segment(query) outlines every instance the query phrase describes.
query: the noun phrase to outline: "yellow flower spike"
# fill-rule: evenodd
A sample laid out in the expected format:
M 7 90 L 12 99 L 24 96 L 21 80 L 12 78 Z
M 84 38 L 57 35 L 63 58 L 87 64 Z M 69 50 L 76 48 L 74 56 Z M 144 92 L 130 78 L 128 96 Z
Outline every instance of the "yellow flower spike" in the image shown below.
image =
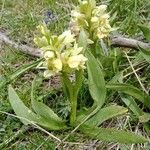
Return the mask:
M 94 16 L 94 17 L 91 18 L 91 29 L 94 29 L 99 27 L 99 22 L 100 24 L 99 18 Z
M 44 60 L 40 65 L 40 68 L 45 69 L 44 75 L 45 77 L 49 77 L 60 73 L 61 71 L 66 72 L 71 72 L 79 69 L 83 69 L 86 67 L 84 66 L 87 59 L 87 58 L 82 55 L 84 54 L 79 54 L 82 52 L 83 48 L 78 46 L 77 42 L 76 44 L 76 39 L 74 34 L 71 33 L 71 30 L 67 30 L 60 35 L 59 36 L 55 35 L 50 35 L 47 37 L 46 35 L 41 37 L 41 38 L 38 37 L 34 40 L 36 44 L 40 45 L 40 48 L 44 51 L 42 52 Z M 42 26 L 37 27 L 40 28 L 43 35 L 44 33 L 45 35 L 44 31 L 46 28 Z
M 107 6 L 105 5 L 96 6 L 96 1 L 94 0 L 85 0 L 81 1 L 81 0 L 79 2 L 79 6 L 74 10 L 72 12 L 70 26 L 71 26 L 70 28 L 73 33 L 75 33 L 76 36 L 78 36 L 81 30 L 84 29 L 89 39 L 89 36 L 91 39 L 89 40 L 95 40 L 107 37 L 112 30 L 113 32 L 113 30 L 110 25 L 109 20 L 109 15 L 107 12 L 106 14 Z M 104 29 L 104 31 L 101 30 Z
M 78 56 L 76 55 L 77 56 L 73 56 L 69 57 L 68 62 L 69 67 L 73 69 L 77 68 L 77 70 L 80 63 L 80 60 Z
M 100 28 L 98 28 L 97 35 L 99 39 L 101 39 L 108 36 L 108 35 L 110 31 L 111 30 L 103 27 Z

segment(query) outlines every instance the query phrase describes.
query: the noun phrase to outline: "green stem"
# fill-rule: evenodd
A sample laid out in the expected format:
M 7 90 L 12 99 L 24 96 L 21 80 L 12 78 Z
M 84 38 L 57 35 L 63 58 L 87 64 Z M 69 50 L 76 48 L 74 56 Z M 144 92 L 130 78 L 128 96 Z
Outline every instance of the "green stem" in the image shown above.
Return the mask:
M 73 92 L 71 99 L 70 97 L 71 107 L 70 120 L 70 124 L 72 125 L 76 120 L 77 106 L 77 95 Z
M 71 109 L 70 120 L 70 124 L 74 124 L 75 120 L 76 122 L 76 118 L 77 114 L 76 116 L 77 112 L 77 99 L 79 90 L 81 87 L 83 79 L 83 71 L 81 70 L 77 71 L 75 73 L 76 78 L 75 85 L 73 87 L 73 94 L 70 100 L 71 102 Z
M 68 91 L 67 94 L 68 92 L 67 96 L 68 94 L 67 98 L 68 96 L 71 105 L 70 120 L 70 124 L 73 125 L 76 120 L 77 108 L 77 99 L 79 90 L 82 84 L 83 75 L 83 71 L 81 70 L 78 71 L 77 70 L 75 74 L 76 76 L 75 84 L 71 83 L 71 82 L 67 74 L 65 73 L 62 74 L 62 79 L 65 87 L 65 91 Z

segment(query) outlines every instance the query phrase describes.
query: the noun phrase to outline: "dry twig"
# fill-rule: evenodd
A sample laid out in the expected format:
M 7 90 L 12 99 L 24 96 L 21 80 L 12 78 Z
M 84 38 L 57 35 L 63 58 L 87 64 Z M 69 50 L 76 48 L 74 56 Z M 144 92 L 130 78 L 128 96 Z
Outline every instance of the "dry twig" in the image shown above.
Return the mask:
M 114 36 L 110 38 L 111 42 L 111 46 L 120 47 L 125 47 L 129 48 L 138 49 L 139 47 L 139 46 L 144 49 L 150 49 L 150 43 L 145 43 L 135 39 L 127 38 L 119 36 Z M 33 48 L 26 45 L 20 44 L 18 44 L 13 41 L 9 39 L 9 37 L 4 34 L 5 33 L 0 32 L 0 42 L 1 44 L 4 43 L 7 45 L 8 45 L 16 49 L 17 49 L 26 54 L 28 54 L 35 57 L 41 57 L 41 50 L 39 49 Z

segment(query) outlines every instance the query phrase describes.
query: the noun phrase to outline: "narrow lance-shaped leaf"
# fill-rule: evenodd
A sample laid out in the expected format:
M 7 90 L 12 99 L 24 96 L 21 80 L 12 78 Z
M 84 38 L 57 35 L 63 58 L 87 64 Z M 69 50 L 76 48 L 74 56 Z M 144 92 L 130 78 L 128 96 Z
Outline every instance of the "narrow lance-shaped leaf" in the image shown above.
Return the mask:
M 77 117 L 77 124 L 83 121 L 84 120 L 85 122 L 85 117 L 88 120 L 90 118 L 95 114 L 97 113 L 104 103 L 105 102 L 106 94 L 106 90 L 104 77 L 101 69 L 97 61 L 90 51 L 88 51 L 87 50 L 86 55 L 88 59 L 87 65 L 88 75 L 88 85 L 90 93 L 94 101 L 94 103 L 92 107 L 88 110 L 84 112 L 78 116 Z
M 141 116 L 144 112 L 139 108 L 137 104 L 132 97 L 128 96 L 128 98 L 126 95 L 126 97 L 122 95 L 121 96 L 122 101 L 126 104 L 126 105 L 137 117 Z
M 119 84 L 108 84 L 107 83 L 106 88 L 122 92 L 134 97 L 141 102 L 147 107 L 150 108 L 150 99 L 149 95 L 148 95 L 142 91 L 135 87 L 131 85 L 125 84 L 121 84 L 117 83 Z
M 96 139 L 108 142 L 115 142 L 125 144 L 129 144 L 144 143 L 148 142 L 148 140 L 142 136 L 134 134 L 135 133 L 127 132 L 122 130 L 118 130 L 109 128 L 101 128 L 89 126 L 82 126 L 81 128 L 80 126 L 80 131 L 92 138 L 95 139 Z
M 10 102 L 13 109 L 18 117 L 20 117 L 21 122 L 26 125 L 31 124 L 33 123 L 31 122 L 33 122 L 39 125 L 49 129 L 52 130 L 59 130 L 64 128 L 59 128 L 61 127 L 53 124 L 51 124 L 45 120 L 45 119 L 31 111 L 28 107 L 26 107 L 22 101 L 21 101 L 19 97 L 15 91 L 12 87 L 11 84 L 8 89 L 9 99 Z
M 15 91 L 10 84 L 8 90 L 9 100 L 10 102 L 12 107 L 14 110 L 17 116 L 21 117 L 22 119 L 19 119 L 26 125 L 31 123 L 30 121 L 32 121 L 36 122 L 38 119 L 37 115 L 31 111 L 28 107 L 26 107 L 22 101 L 20 99 Z M 29 121 L 26 120 L 27 118 Z M 24 117 L 26 119 L 23 119 Z
M 105 121 L 112 118 L 116 117 L 120 115 L 122 115 L 126 113 L 127 113 L 128 109 L 124 108 L 125 107 L 118 106 L 112 105 L 114 106 L 109 106 L 101 109 L 92 117 L 84 123 L 84 124 L 92 126 L 98 126 Z
M 142 111 L 143 110 L 139 108 L 137 104 L 134 100 L 133 98 L 128 96 L 128 97 L 121 96 L 122 101 L 130 108 L 132 112 L 136 115 L 140 122 L 148 122 L 150 119 L 150 113 L 146 113 Z
M 87 54 L 86 55 L 88 59 L 87 66 L 88 74 L 88 78 L 89 90 L 92 97 L 94 101 L 95 105 L 97 105 L 97 107 L 101 108 L 105 101 L 106 95 L 105 81 L 104 78 L 103 73 L 96 59 L 89 50 L 88 52 L 87 50 Z
M 55 128 L 59 128 L 61 129 L 66 127 L 65 122 L 66 121 L 64 121 L 53 112 L 53 110 L 48 107 L 48 106 L 41 102 L 36 101 L 35 98 L 34 93 L 36 85 L 37 83 L 38 85 L 37 78 L 35 78 L 32 84 L 31 99 L 32 106 L 35 112 L 44 119 L 45 119 L 45 120 L 48 124 L 52 124 L 52 125 L 57 127 Z

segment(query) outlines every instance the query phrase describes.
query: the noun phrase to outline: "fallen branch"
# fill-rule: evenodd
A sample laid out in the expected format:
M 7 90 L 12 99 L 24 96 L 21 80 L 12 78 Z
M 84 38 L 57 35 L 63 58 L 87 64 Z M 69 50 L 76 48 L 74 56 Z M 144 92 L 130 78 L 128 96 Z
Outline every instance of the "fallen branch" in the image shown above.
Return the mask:
M 145 43 L 135 39 L 127 38 L 119 36 L 113 36 L 115 37 L 111 37 L 111 46 L 119 47 L 123 47 L 137 49 L 140 47 L 144 49 L 150 49 L 150 43 Z M 10 46 L 21 51 L 22 52 L 26 54 L 28 54 L 32 56 L 39 57 L 41 57 L 41 50 L 39 49 L 33 48 L 26 45 L 20 44 L 18 44 L 13 41 L 9 39 L 9 37 L 4 34 L 5 33 L 0 32 L 0 42 Z
M 33 48 L 26 45 L 20 44 L 18 44 L 13 41 L 8 38 L 10 37 L 7 37 L 4 33 L 0 32 L 0 44 L 5 43 L 5 44 L 10 46 L 21 51 L 22 52 L 26 54 L 28 54 L 32 56 L 39 57 L 41 56 L 41 50 L 39 49 Z
M 136 49 L 140 49 L 138 48 L 140 47 L 144 49 L 150 49 L 150 43 L 145 43 L 135 39 L 127 38 L 119 36 L 115 36 L 117 37 L 112 37 L 111 40 L 111 45 L 113 46 L 120 47 L 124 47 Z

